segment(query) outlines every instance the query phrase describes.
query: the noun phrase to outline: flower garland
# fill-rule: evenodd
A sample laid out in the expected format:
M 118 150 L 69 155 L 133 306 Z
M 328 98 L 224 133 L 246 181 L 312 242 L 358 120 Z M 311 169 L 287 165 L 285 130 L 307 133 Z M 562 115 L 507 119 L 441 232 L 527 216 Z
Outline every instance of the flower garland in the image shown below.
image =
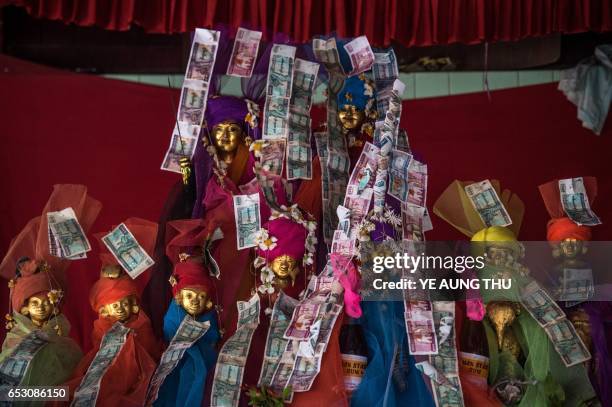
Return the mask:
M 303 226 L 308 232 L 305 242 L 305 253 L 302 259 L 302 264 L 305 268 L 313 264 L 317 241 L 316 234 L 317 222 L 312 219 L 306 219 L 296 203 L 288 207 L 284 205 L 280 206 L 281 212 L 272 208 L 272 212 L 269 221 L 281 218 L 288 219 Z M 263 294 L 272 294 L 276 291 L 272 284 L 275 276 L 272 269 L 268 264 L 265 257 L 257 256 L 253 262 L 255 269 L 261 268 L 260 273 L 260 279 L 261 283 L 256 289 Z M 277 246 L 278 238 L 275 236 L 271 236 L 268 230 L 262 227 L 259 231 L 255 241 L 261 251 L 268 251 L 272 250 Z

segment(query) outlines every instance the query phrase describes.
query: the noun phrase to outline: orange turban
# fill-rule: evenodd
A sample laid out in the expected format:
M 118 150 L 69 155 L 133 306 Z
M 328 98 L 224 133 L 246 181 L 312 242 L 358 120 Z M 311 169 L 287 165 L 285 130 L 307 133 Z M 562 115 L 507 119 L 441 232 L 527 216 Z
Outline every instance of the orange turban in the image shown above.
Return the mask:
M 95 283 L 91 290 L 89 299 L 93 310 L 97 313 L 103 306 L 117 301 L 127 296 L 133 295 L 139 297 L 139 291 L 137 286 L 131 278 L 127 276 L 124 276 L 119 278 L 112 278 L 102 277 Z
M 555 218 L 550 220 L 547 225 L 547 240 L 552 242 L 555 241 L 562 241 L 566 239 L 574 239 L 583 241 L 587 241 L 591 239 L 591 231 L 589 227 L 577 224 L 567 217 L 563 217 L 561 218 Z
M 21 268 L 21 276 L 15 279 L 13 288 L 11 290 L 11 302 L 12 308 L 15 312 L 19 312 L 29 298 L 41 292 L 49 291 L 54 289 L 58 290 L 62 288 L 58 276 L 50 270 L 41 270 L 37 267 L 36 269 L 30 271 L 25 268 Z

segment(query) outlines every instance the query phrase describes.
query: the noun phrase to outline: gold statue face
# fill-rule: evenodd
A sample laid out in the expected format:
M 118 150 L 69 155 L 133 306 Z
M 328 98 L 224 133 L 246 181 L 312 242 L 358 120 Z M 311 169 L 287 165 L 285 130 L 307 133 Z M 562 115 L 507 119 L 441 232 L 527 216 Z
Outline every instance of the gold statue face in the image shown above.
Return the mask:
M 99 313 L 101 316 L 112 319 L 117 321 L 124 322 L 128 320 L 132 315 L 137 315 L 139 311 L 139 306 L 136 297 L 132 296 L 126 296 L 112 303 L 104 305 L 101 309 Z
M 223 121 L 212 127 L 212 139 L 216 148 L 223 152 L 234 152 L 244 137 L 242 129 L 240 125 L 233 121 Z
M 356 106 L 347 104 L 340 109 L 338 113 L 338 117 L 344 129 L 349 130 L 360 129 L 365 119 L 365 113 L 361 110 L 359 110 Z
M 278 279 L 285 280 L 289 278 L 294 281 L 298 273 L 297 261 L 292 257 L 288 255 L 282 255 L 277 257 L 272 261 L 271 268 L 275 275 Z
M 213 308 L 213 304 L 209 298 L 207 292 L 198 288 L 182 288 L 176 296 L 177 303 L 189 314 L 194 317 L 195 317 Z
M 507 328 L 511 326 L 519 312 L 518 304 L 504 301 L 496 301 L 487 304 L 486 309 L 487 315 L 491 322 L 496 332 L 498 341 L 498 345 L 500 349 L 503 349 L 503 345 Z
M 586 248 L 583 241 L 571 238 L 568 238 L 560 242 L 559 246 L 562 256 L 568 259 L 573 259 L 581 255 Z
M 52 304 L 47 291 L 45 291 L 30 297 L 25 305 L 21 310 L 21 314 L 28 316 L 36 326 L 41 326 L 49 319 L 53 312 L 53 304 Z
M 492 246 L 488 246 L 486 250 L 486 261 L 490 264 L 497 266 L 502 266 L 507 265 L 512 262 L 512 250 L 506 247 Z

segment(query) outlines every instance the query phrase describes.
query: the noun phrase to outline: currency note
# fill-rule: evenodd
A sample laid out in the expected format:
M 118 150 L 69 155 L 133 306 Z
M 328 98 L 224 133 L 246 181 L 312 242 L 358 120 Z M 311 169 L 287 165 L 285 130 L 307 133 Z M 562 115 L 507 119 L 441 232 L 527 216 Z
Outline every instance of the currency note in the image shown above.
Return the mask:
M 181 174 L 180 160 L 183 158 L 192 158 L 194 153 L 200 130 L 200 126 L 193 126 L 186 123 L 178 122 L 174 129 L 168 150 L 166 152 L 160 169 Z
M 353 76 L 369 70 L 374 63 L 375 57 L 366 36 L 361 36 L 356 38 L 344 45 L 344 48 L 348 54 L 352 64 L 352 70 L 348 74 L 348 76 Z
M 564 319 L 544 328 L 552 343 L 555 349 L 560 356 L 564 364 L 568 367 L 584 362 L 590 359 L 591 355 L 579 336 L 571 322 L 566 319 Z
M 185 79 L 183 83 L 181 94 L 177 120 L 187 124 L 201 126 L 204 116 L 205 103 L 207 99 L 208 83 L 198 80 Z
M 319 64 L 315 62 L 307 61 L 296 57 L 291 98 L 291 105 L 296 107 L 305 112 L 309 112 L 312 105 L 312 100 L 318 72 L 319 68 Z
M 317 60 L 323 64 L 329 72 L 332 72 L 344 74 L 339 55 L 335 38 L 332 37 L 326 40 L 317 38 L 313 38 L 313 51 Z
M 252 179 L 252 180 L 245 184 L 241 185 L 238 187 L 241 193 L 247 195 L 253 194 L 259 192 L 259 184 L 257 179 L 256 177 Z
M 447 379 L 445 375 L 440 372 L 428 361 L 423 361 L 418 363 L 415 363 L 415 367 L 422 373 L 429 377 L 433 381 L 439 385 L 443 385 L 448 386 L 456 390 L 451 382 Z
M 288 385 L 295 366 L 297 356 L 298 340 L 289 340 L 281 357 L 278 365 L 271 382 L 271 388 L 278 393 L 282 392 Z
M 257 235 L 261 227 L 260 208 L 259 193 L 249 195 L 233 195 L 234 211 L 234 216 L 236 225 L 237 237 L 237 246 L 238 250 L 257 246 Z
M 411 154 L 411 150 L 409 141 L 407 131 L 403 129 L 399 129 L 396 140 L 395 147 L 398 150 L 403 151 Z
M 225 343 L 220 350 L 215 369 L 211 394 L 211 406 L 220 407 L 234 407 L 238 405 L 242 389 L 242 384 L 244 376 L 244 371 L 253 335 L 259 323 L 260 307 L 260 299 L 256 292 L 248 301 L 238 301 L 237 305 L 238 309 L 238 315 L 237 330 Z
M 125 224 L 121 223 L 108 234 L 102 237 L 102 241 L 121 266 L 128 274 L 132 279 L 136 278 L 143 272 L 154 264 L 153 260 L 141 246 L 130 231 Z
M 277 201 L 275 184 L 279 182 L 280 176 L 263 171 L 256 168 L 255 171 L 257 181 L 262 192 L 267 205 L 272 209 L 274 209 L 278 211 L 282 211 Z
M 561 309 L 546 291 L 535 281 L 532 281 L 521 289 L 520 301 L 523 306 L 538 323 L 540 326 L 545 327 L 567 317 Z
M 465 186 L 466 193 L 471 203 L 483 222 L 487 227 L 494 226 L 508 226 L 513 223 L 507 211 L 489 180 L 485 180 L 469 185 Z
M 407 202 L 409 197 L 409 169 L 412 158 L 411 154 L 398 150 L 392 150 L 389 168 L 389 181 L 388 194 L 403 202 Z
M 290 142 L 287 145 L 287 180 L 302 179 L 312 179 L 312 151 L 310 145 L 301 143 Z
M 397 63 L 397 59 L 393 48 L 390 48 L 384 52 L 374 53 L 374 61 L 372 67 L 372 74 L 378 89 L 383 89 L 392 85 L 393 81 L 399 77 L 399 71 Z M 383 117 L 386 111 L 379 116 Z
M 288 340 L 284 338 L 284 334 L 289 324 L 298 301 L 287 295 L 282 291 L 274 304 L 267 335 L 262 367 L 258 382 L 258 386 L 271 386 L 273 376 L 279 364 L 280 359 L 286 348 Z
M 333 234 L 333 238 L 331 248 L 331 252 L 340 254 L 351 257 L 356 254 L 356 247 L 355 240 L 346 235 L 341 231 L 336 230 Z
M 290 109 L 289 126 L 289 132 L 287 140 L 289 142 L 297 142 L 306 144 L 310 144 L 311 122 L 310 117 L 308 113 L 304 113 L 299 109 L 292 105 L 291 105 Z
M 91 246 L 79 222 L 73 209 L 69 207 L 57 212 L 48 212 L 47 214 L 50 249 L 50 253 L 62 258 L 66 258 L 70 259 L 81 258 L 82 255 L 91 250 Z
M 422 207 L 426 206 L 427 176 L 427 165 L 420 162 L 414 159 L 412 159 L 408 168 L 408 192 L 407 201 L 408 203 Z
M 408 336 L 409 350 L 412 355 L 425 355 L 436 354 L 438 351 L 435 328 L 433 320 L 410 320 L 406 319 L 406 327 Z
M 354 185 L 349 185 L 347 188 L 347 192 L 345 196 L 343 206 L 349 210 L 350 214 L 349 218 L 350 222 L 350 230 L 356 231 L 357 227 L 365 218 L 369 211 L 369 208 L 371 204 L 373 193 L 373 189 L 369 188 L 358 194 L 358 186 Z
M 185 79 L 193 79 L 203 81 L 209 84 L 212 75 L 217 52 L 220 34 L 218 31 L 196 28 L 186 71 Z
M 563 280 L 559 299 L 562 300 L 573 303 L 572 306 L 577 304 L 577 303 L 589 300 L 594 295 L 594 288 L 592 270 L 590 269 L 564 268 L 563 271 Z
M 296 48 L 292 46 L 275 44 L 272 49 L 271 53 L 268 73 L 267 88 L 266 95 L 286 98 L 291 98 L 292 83 L 294 68 Z
M 360 155 L 350 176 L 348 186 L 358 186 L 354 194 L 359 195 L 369 188 L 373 187 L 376 176 L 377 162 L 377 157 L 380 151 L 380 149 L 371 143 L 366 142 Z
M 49 335 L 39 329 L 35 329 L 22 339 L 9 355 L 0 362 L 0 391 L 7 391 L 11 388 L 20 385 L 29 367 L 31 362 L 39 351 L 50 341 Z
M 199 322 L 189 315 L 186 315 L 183 319 L 171 341 L 162 355 L 159 363 L 152 377 L 148 388 L 145 406 L 150 406 L 157 399 L 159 391 L 167 376 L 174 370 L 181 360 L 186 350 L 192 347 L 198 340 L 204 336 L 210 327 L 210 321 Z
M 464 406 L 463 394 L 459 377 L 459 369 L 456 345 L 455 320 L 455 303 L 452 301 L 435 301 L 433 304 L 433 314 L 435 323 L 437 330 L 439 347 L 437 355 L 429 355 L 429 363 L 449 381 L 451 385 L 441 385 L 432 379 L 432 387 L 434 391 L 434 398 L 437 406 L 455 406 L 460 407 Z
M 267 96 L 264 108 L 263 139 L 279 139 L 286 138 L 289 130 L 289 125 L 288 121 L 289 115 L 289 104 L 290 100 L 286 98 L 274 96 Z
M 99 392 L 102 378 L 124 346 L 128 335 L 132 330 L 126 327 L 120 322 L 116 322 L 106 333 L 102 339 L 99 349 L 86 372 L 81 382 L 75 391 L 73 400 L 71 404 L 72 407 L 82 406 L 83 407 L 95 405 Z M 141 378 L 148 381 L 150 377 Z
M 563 179 L 559 180 L 559 188 L 561 197 L 561 201 L 563 209 L 570 219 L 579 225 L 594 226 L 602 223 L 597 215 L 591 210 L 583 178 L 579 177 L 577 178 Z
M 293 371 L 289 380 L 289 384 L 293 392 L 304 392 L 310 390 L 314 381 L 321 368 L 321 357 L 316 357 L 310 358 L 297 355 L 296 358 Z
M 412 241 L 423 241 L 425 240 L 423 228 L 423 219 L 425 212 L 425 208 L 408 203 L 401 203 L 402 225 L 402 239 Z
M 286 148 L 286 141 L 281 139 L 279 140 L 267 140 L 261 150 L 260 160 L 262 167 L 266 172 L 280 176 L 283 171 L 283 164 L 285 160 Z
M 235 39 L 229 64 L 228 63 L 227 75 L 241 77 L 251 77 L 255 64 L 262 35 L 262 32 L 258 31 L 253 31 L 240 27 L 239 26 Z
M 291 320 L 284 334 L 285 339 L 290 339 L 303 340 L 309 338 L 311 332 L 310 328 L 317 318 L 320 310 L 320 304 L 309 302 L 302 302 L 295 307 Z

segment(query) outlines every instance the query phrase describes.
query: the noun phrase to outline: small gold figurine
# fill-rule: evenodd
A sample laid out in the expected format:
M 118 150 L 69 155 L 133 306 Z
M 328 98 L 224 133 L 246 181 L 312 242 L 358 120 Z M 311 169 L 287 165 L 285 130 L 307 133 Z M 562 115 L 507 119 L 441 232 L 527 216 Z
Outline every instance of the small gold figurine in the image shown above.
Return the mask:
M 362 126 L 365 120 L 365 115 L 364 111 L 359 109 L 355 105 L 345 104 L 338 112 L 338 118 L 342 126 L 345 133 L 348 133 L 349 131 L 361 129 Z
M 183 184 L 188 185 L 192 170 L 191 169 L 191 163 L 189 158 L 187 157 L 181 157 L 179 161 L 180 172 L 181 172 Z
M 275 282 L 279 287 L 284 288 L 288 286 L 290 279 L 292 287 L 295 283 L 295 280 L 300 271 L 299 269 L 297 260 L 292 257 L 288 255 L 282 255 L 273 259 L 273 260 L 270 266 L 275 276 Z
M 227 120 L 228 121 L 223 121 L 213 126 L 211 132 L 212 143 L 215 147 L 220 160 L 224 162 L 228 165 L 231 164 L 236 154 L 239 144 L 245 141 L 245 136 L 241 126 L 237 123 L 233 121 Z
M 189 314 L 194 317 L 196 317 L 203 313 L 213 309 L 213 303 L 210 299 L 207 292 L 201 288 L 191 287 L 189 288 L 182 288 L 175 298 L 176 302 Z
M 132 315 L 137 315 L 140 310 L 136 296 L 132 295 L 129 295 L 109 304 L 104 304 L 99 310 L 99 315 L 105 318 L 111 319 L 116 321 L 125 322 L 130 319 Z
M 520 312 L 520 306 L 516 303 L 505 301 L 494 301 L 487 304 L 486 308 L 487 316 L 491 322 L 495 330 L 497 336 L 499 349 L 502 350 L 503 348 L 505 337 L 507 331 L 513 323 Z

